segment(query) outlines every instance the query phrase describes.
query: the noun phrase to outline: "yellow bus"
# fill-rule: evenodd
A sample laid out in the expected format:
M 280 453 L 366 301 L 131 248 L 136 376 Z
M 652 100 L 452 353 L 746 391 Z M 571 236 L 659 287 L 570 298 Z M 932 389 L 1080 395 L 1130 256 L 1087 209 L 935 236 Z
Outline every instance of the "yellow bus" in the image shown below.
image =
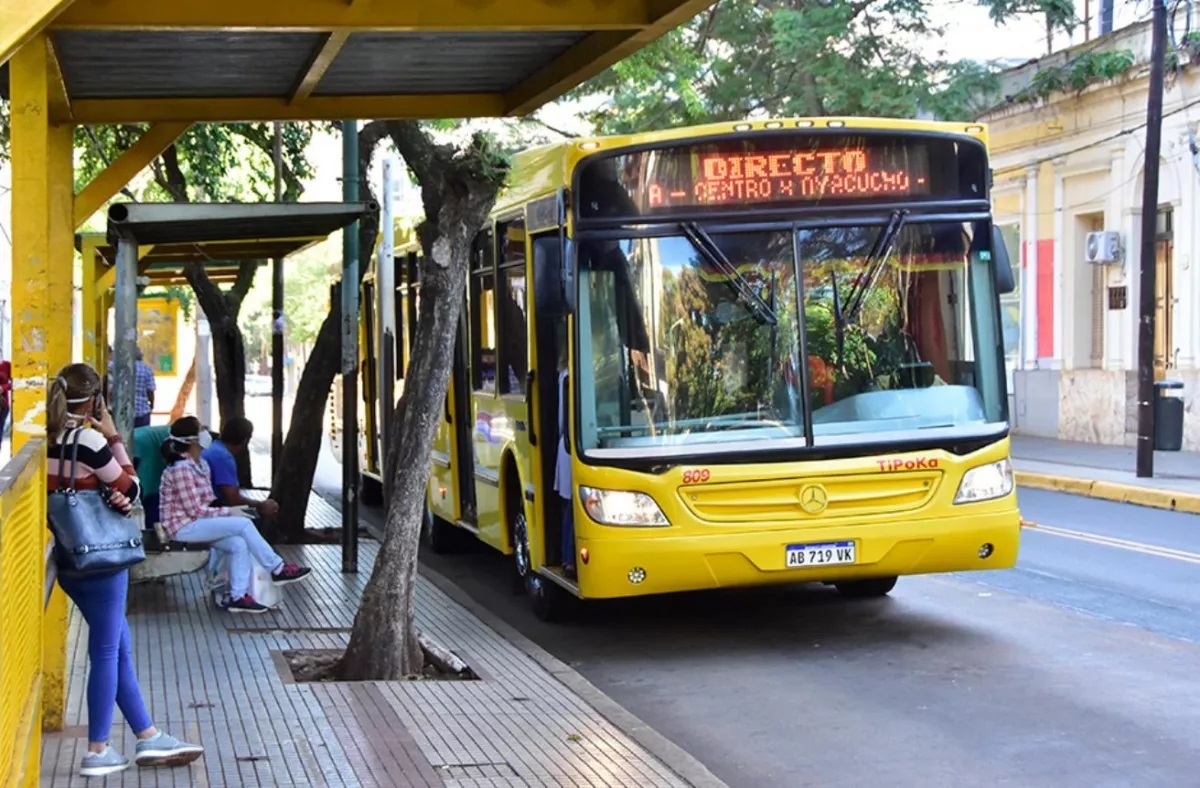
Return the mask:
M 449 391 L 433 452 L 426 521 L 427 546 L 440 552 L 471 536 L 512 557 L 515 578 L 543 619 L 559 617 L 581 600 L 810 581 L 832 585 L 849 598 L 887 595 L 901 575 L 1009 568 L 1017 559 L 1020 521 L 1009 451 L 1006 383 L 998 295 L 1013 291 L 1013 270 L 991 215 L 987 129 L 979 125 L 846 117 L 725 123 L 620 137 L 575 140 L 520 153 L 491 217 L 477 235 Z M 414 243 L 397 243 L 395 326 L 380 326 L 369 278 L 363 293 L 364 401 L 398 399 L 418 299 L 421 250 Z M 374 342 L 387 331 L 395 333 L 395 381 L 372 379 Z M 377 436 L 364 449 L 365 474 L 377 474 L 380 445 Z M 378 410 L 372 403 L 364 419 L 369 436 Z

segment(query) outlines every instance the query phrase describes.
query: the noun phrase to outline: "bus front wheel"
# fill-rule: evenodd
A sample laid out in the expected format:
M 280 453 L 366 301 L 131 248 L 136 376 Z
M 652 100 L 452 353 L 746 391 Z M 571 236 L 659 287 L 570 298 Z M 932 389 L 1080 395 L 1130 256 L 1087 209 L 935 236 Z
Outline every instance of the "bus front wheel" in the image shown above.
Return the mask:
M 553 582 L 534 572 L 528 577 L 528 590 L 534 614 L 539 620 L 550 623 L 566 621 L 573 618 L 580 603 L 578 599 Z
M 365 505 L 372 507 L 378 507 L 382 505 L 384 501 L 384 495 L 383 486 L 381 481 L 365 474 L 360 474 L 359 486 L 360 492 L 360 501 Z
M 886 596 L 893 590 L 898 580 L 896 576 L 881 578 L 875 578 L 863 580 L 834 583 L 838 591 L 843 597 L 854 599 L 871 598 Z

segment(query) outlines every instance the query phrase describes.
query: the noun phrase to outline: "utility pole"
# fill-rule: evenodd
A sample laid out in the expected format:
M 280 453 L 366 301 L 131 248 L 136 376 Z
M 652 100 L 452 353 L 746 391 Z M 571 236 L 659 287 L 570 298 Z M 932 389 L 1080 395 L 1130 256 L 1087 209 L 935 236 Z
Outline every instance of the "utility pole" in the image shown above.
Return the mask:
M 1138 339 L 1138 418 L 1137 477 L 1152 478 L 1154 459 L 1154 347 L 1156 312 L 1156 244 L 1166 31 L 1166 10 L 1164 0 L 1153 0 L 1152 44 L 1147 112 L 1144 180 L 1142 210 Z
M 343 272 L 341 286 L 342 416 L 343 487 L 342 498 L 342 573 L 352 574 L 358 572 L 358 494 L 359 484 L 358 453 L 358 332 L 359 301 L 358 282 L 359 252 L 358 225 L 356 221 L 343 229 Z M 359 201 L 359 163 L 358 124 L 356 120 L 347 120 L 342 123 L 343 145 L 343 197 L 347 203 Z

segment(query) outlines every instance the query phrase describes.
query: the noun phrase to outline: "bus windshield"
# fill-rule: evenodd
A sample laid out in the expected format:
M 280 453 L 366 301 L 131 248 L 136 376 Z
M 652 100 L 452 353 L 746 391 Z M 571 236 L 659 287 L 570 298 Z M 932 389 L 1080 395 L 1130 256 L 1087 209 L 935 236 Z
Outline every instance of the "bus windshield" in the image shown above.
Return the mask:
M 808 445 L 885 440 L 899 432 L 947 429 L 956 432 L 1004 420 L 1000 344 L 987 223 L 922 222 L 893 215 L 886 224 L 712 233 L 694 225 L 680 225 L 672 235 L 582 241 L 580 245 L 579 352 L 581 439 L 583 450 L 691 446 L 747 441 Z

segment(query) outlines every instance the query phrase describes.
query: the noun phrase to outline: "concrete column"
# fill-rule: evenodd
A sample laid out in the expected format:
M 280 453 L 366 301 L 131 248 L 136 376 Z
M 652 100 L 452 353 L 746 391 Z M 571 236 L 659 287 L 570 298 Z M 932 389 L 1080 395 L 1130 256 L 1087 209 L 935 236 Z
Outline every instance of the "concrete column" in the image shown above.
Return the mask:
M 1129 177 L 1123 144 L 1112 149 L 1108 196 L 1105 212 L 1105 229 L 1122 233 L 1123 257 L 1119 264 L 1108 266 L 1106 285 L 1110 287 L 1129 286 L 1131 260 L 1136 254 L 1126 221 L 1125 210 L 1132 198 L 1132 188 L 1128 185 Z M 1105 301 L 1104 346 L 1103 365 L 1105 370 L 1119 370 L 1123 368 L 1121 359 L 1125 345 L 1126 313 L 1135 306 L 1130 293 L 1129 305 L 1124 312 L 1107 310 L 1107 297 Z
M 1024 263 L 1021 267 L 1020 283 L 1021 293 L 1021 322 L 1022 370 L 1037 369 L 1037 258 L 1038 236 L 1038 166 L 1026 168 L 1026 187 L 1024 205 L 1025 218 L 1022 224 L 1022 243 Z
M 1054 160 L 1053 201 L 1053 227 L 1054 247 L 1053 264 L 1054 268 L 1053 289 L 1053 326 L 1043 328 L 1053 331 L 1053 350 L 1049 364 L 1051 369 L 1059 369 L 1063 368 L 1064 348 L 1064 320 L 1068 319 L 1064 296 L 1066 221 L 1064 199 L 1064 178 L 1063 169 L 1067 161 L 1063 158 Z M 1078 311 L 1072 307 L 1071 315 Z

